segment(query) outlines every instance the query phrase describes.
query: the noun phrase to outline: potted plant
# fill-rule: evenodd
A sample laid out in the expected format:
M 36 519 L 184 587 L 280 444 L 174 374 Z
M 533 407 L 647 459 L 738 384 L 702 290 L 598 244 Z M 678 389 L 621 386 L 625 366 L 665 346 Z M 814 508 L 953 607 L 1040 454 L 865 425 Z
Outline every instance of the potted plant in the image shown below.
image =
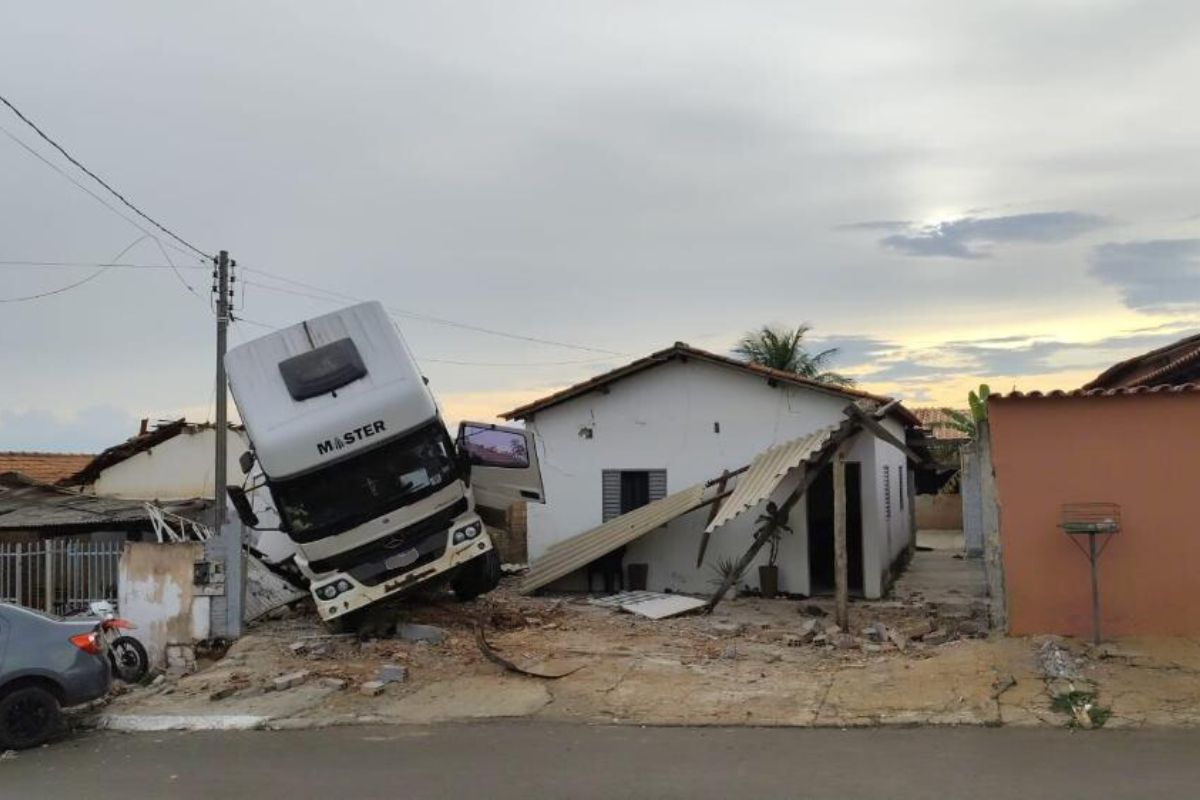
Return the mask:
M 764 525 L 763 533 L 768 537 L 768 563 L 759 567 L 759 583 L 761 595 L 765 598 L 773 598 L 778 595 L 779 575 L 777 563 L 782 535 L 786 532 L 790 532 L 791 528 L 780 518 L 780 513 L 774 503 L 768 503 L 767 513 L 760 518 Z

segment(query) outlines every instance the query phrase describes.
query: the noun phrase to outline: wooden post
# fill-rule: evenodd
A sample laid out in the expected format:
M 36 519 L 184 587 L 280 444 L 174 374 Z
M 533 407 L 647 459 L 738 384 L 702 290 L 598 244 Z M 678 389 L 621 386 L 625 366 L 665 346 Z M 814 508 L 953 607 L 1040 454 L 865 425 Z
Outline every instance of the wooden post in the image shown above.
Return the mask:
M 848 601 L 847 515 L 846 508 L 845 464 L 840 451 L 832 462 L 833 480 L 835 569 L 835 585 L 836 605 L 835 622 L 844 632 L 849 630 Z

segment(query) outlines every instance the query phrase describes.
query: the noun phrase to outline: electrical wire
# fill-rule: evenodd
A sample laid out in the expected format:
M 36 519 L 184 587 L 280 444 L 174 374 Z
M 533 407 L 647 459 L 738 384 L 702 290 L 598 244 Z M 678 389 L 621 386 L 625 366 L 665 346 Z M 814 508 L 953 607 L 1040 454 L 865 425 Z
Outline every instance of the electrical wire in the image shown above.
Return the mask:
M 148 236 L 155 236 L 152 232 L 127 215 L 123 213 L 99 195 L 23 141 L 4 126 L 0 125 L 0 131 L 12 141 L 68 181 L 112 212 Z M 192 255 L 172 243 L 168 243 L 171 248 L 190 257 Z
M 102 265 L 96 270 L 82 279 L 56 289 L 31 295 L 7 298 L 0 298 L 0 303 L 11 303 L 31 301 L 61 294 L 90 282 L 108 271 L 111 267 Z M 148 234 L 143 234 L 118 253 L 111 261 L 115 262 L 135 246 L 147 238 L 154 238 Z
M 192 285 L 188 283 L 174 263 L 159 239 L 155 236 L 154 241 L 164 258 L 170 266 L 175 276 L 188 292 L 194 296 L 203 304 L 207 304 L 205 300 L 196 290 Z
M 392 315 L 425 322 L 453 327 L 510 339 L 577 350 L 611 356 L 624 356 L 628 354 L 611 350 L 512 333 L 405 310 L 389 306 L 384 307 Z M 363 303 L 363 299 L 271 273 L 259 268 L 243 267 L 246 271 L 322 293 L 328 296 L 320 296 L 255 281 L 243 281 L 262 288 L 295 295 L 329 303 L 339 300 Z
M 89 176 L 103 187 L 136 214 L 198 255 L 205 258 L 211 258 L 211 256 L 198 248 L 141 210 L 105 181 L 81 163 L 18 109 L 12 102 L 0 94 L 0 101 L 5 105 L 20 119 L 66 158 L 70 162 Z
M 608 357 L 574 360 L 535 362 L 483 362 L 452 360 L 422 357 L 417 358 L 422 363 L 434 363 L 457 366 L 488 367 L 531 367 L 591 364 L 610 361 Z M 273 331 L 281 330 L 282 328 L 238 315 L 230 321 L 237 323 L 243 323 L 260 328 Z
M 142 269 L 183 269 L 204 270 L 209 269 L 202 265 L 142 264 L 51 261 L 0 260 L 0 267 L 27 268 L 60 268 L 64 269 L 77 268 Z

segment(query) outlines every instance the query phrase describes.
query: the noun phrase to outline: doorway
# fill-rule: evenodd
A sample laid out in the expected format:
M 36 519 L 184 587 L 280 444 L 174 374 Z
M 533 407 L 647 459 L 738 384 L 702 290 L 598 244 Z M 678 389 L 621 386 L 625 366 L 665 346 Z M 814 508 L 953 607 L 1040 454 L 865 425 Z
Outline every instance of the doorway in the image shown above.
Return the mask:
M 813 595 L 832 593 L 835 589 L 833 513 L 833 474 L 831 465 L 826 465 L 806 493 L 809 552 L 810 586 Z M 850 592 L 862 596 L 864 571 L 863 564 L 862 488 L 861 465 L 856 462 L 844 462 L 846 493 L 846 518 L 848 588 Z

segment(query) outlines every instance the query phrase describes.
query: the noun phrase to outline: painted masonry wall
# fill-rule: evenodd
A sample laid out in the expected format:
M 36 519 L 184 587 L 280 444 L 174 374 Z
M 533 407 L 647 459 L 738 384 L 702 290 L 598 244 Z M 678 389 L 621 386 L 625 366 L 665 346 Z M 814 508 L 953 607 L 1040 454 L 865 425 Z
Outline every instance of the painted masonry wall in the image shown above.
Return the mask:
M 118 572 L 118 606 L 121 616 L 137 626 L 133 634 L 145 646 L 152 665 L 160 666 L 164 663 L 166 646 L 170 644 L 190 644 L 210 637 L 210 597 L 193 594 L 193 563 L 204 559 L 204 545 L 198 542 L 167 544 L 130 542 L 125 545 Z
M 536 433 L 548 505 L 529 504 L 529 557 L 535 561 L 553 544 L 601 523 L 601 474 L 604 469 L 667 469 L 668 493 L 717 477 L 723 469 L 737 469 L 766 448 L 842 421 L 847 400 L 796 387 L 770 387 L 764 380 L 700 361 L 671 362 L 614 383 L 608 394 L 592 393 L 538 413 L 528 426 Z M 748 511 L 713 534 L 703 567 L 696 569 L 696 558 L 708 508 L 704 508 L 630 544 L 624 563 L 650 563 L 649 588 L 702 593 L 712 591 L 716 574 L 713 565 L 723 557 L 736 558 L 747 549 L 761 508 Z M 847 460 L 862 462 L 863 486 L 865 588 L 868 596 L 880 596 L 888 552 L 900 552 L 907 545 L 908 519 L 894 510 L 889 533 L 881 508 L 882 489 L 878 480 L 879 459 L 904 461 L 903 455 L 890 446 L 877 447 L 873 436 L 861 435 L 852 443 Z M 800 502 L 792 514 L 793 535 L 785 537 L 780 550 L 780 589 L 787 592 L 810 593 L 805 503 Z M 742 581 L 757 587 L 757 565 L 767 563 L 765 549 Z M 583 572 L 569 577 L 555 588 L 584 589 Z M 796 475 L 778 489 L 777 502 L 795 486 Z M 889 429 L 903 437 L 902 425 L 888 420 Z M 584 427 L 592 429 L 592 439 L 579 436 Z
M 1090 577 L 1088 560 L 1058 527 L 1061 504 L 1072 502 L 1113 502 L 1121 505 L 1122 530 L 1114 536 L 1098 561 L 1102 635 L 1200 635 L 1200 594 L 1196 575 L 1200 559 L 1200 524 L 1194 502 L 1196 480 L 1200 473 L 1200 394 L 1184 393 L 1105 397 L 998 400 L 988 404 L 999 509 L 1001 547 L 1011 635 L 1051 633 L 1084 637 L 1091 634 Z
M 185 431 L 147 450 L 137 454 L 104 470 L 87 490 L 94 494 L 129 499 L 154 500 L 177 500 L 213 496 L 213 475 L 215 444 L 215 427 L 191 432 Z M 229 430 L 227 449 L 227 474 L 230 482 L 240 481 L 243 476 L 237 458 L 249 447 L 243 433 Z

